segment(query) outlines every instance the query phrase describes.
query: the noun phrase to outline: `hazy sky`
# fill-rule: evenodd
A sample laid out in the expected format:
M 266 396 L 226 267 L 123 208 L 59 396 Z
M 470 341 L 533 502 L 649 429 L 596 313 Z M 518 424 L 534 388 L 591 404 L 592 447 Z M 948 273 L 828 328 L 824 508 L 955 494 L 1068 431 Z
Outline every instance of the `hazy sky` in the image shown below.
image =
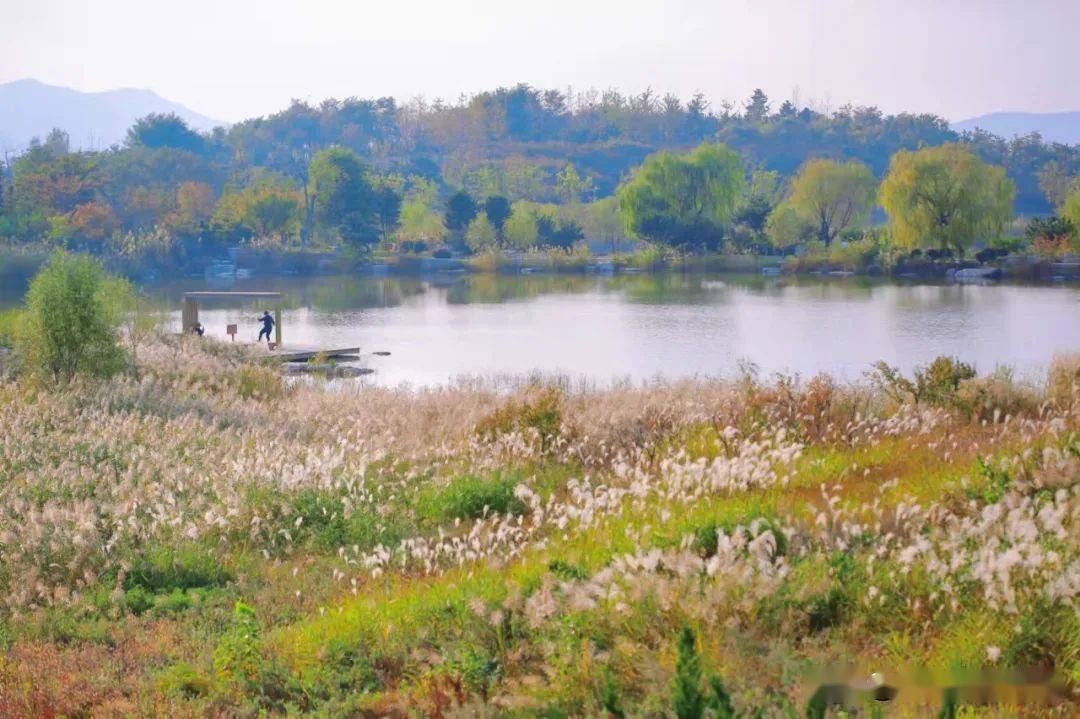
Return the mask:
M 1080 109 L 1080 41 L 1080 0 L 653 0 L 331 0 L 0 0 L 0 83 L 26 77 L 85 90 L 143 86 L 215 118 L 232 121 L 281 109 L 294 97 L 317 101 L 329 96 L 454 97 L 520 81 L 542 87 L 672 91 L 686 98 L 699 89 L 715 103 L 725 98 L 741 102 L 758 85 L 777 102 L 793 96 L 833 108 L 847 102 L 878 105 L 887 111 L 929 111 L 955 120 L 996 110 L 1056 111 Z

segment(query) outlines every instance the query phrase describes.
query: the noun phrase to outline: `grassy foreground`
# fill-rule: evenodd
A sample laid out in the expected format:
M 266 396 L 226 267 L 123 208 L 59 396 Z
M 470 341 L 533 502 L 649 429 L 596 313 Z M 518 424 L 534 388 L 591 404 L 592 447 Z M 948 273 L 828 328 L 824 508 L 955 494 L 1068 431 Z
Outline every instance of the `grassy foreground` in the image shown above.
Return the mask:
M 944 708 L 944 716 L 1076 716 L 1080 683 L 1080 357 L 1058 358 L 1041 387 L 1016 383 L 1005 374 L 961 380 L 936 375 L 924 386 L 888 377 L 854 386 L 811 380 L 740 378 L 588 392 L 525 384 L 514 388 L 465 385 L 425 392 L 283 383 L 272 370 L 247 363 L 229 346 L 163 338 L 140 349 L 137 374 L 58 389 L 0 380 L 0 717 L 253 716 L 802 716 L 821 681 L 856 684 L 875 671 L 901 690 L 892 704 L 868 705 L 870 692 L 851 691 L 841 716 L 936 716 L 942 693 L 911 679 L 924 667 L 926 683 L 944 686 L 974 682 L 972 671 L 1024 668 L 1024 676 L 998 674 L 1004 706 Z M 1049 677 L 1053 687 L 1013 705 L 1020 690 Z

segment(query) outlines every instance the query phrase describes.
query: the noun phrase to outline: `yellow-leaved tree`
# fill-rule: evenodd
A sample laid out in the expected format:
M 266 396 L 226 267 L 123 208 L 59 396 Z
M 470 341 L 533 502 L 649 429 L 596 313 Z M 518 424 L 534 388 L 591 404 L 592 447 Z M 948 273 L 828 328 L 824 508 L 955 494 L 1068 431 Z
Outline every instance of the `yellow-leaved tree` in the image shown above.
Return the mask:
M 891 234 L 896 245 L 912 249 L 926 247 L 955 250 L 960 257 L 977 237 L 998 234 L 1011 218 L 1015 186 L 1005 175 L 1004 168 L 983 162 L 968 149 L 955 143 L 912 151 L 901 151 L 894 155 L 880 191 L 881 202 L 888 216 Z
M 828 245 L 844 230 L 858 225 L 867 217 L 875 202 L 876 179 L 868 166 L 858 161 L 839 162 L 827 159 L 818 158 L 806 161 L 793 179 L 788 199 L 776 209 L 781 215 L 773 222 L 774 226 L 790 226 L 796 218 L 805 223 L 822 243 Z

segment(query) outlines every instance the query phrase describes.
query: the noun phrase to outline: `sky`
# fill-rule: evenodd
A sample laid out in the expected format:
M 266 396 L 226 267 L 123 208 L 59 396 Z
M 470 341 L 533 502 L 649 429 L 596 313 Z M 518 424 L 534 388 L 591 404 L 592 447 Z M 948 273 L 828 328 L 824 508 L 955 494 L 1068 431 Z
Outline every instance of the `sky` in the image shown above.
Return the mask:
M 0 83 L 28 77 L 89 92 L 124 87 L 146 88 L 218 120 L 232 122 L 281 110 L 294 98 L 317 102 L 327 97 L 378 97 L 445 99 L 521 82 L 544 88 L 616 88 L 635 93 L 648 88 L 687 97 L 700 90 L 716 105 L 724 99 L 740 104 L 759 86 L 777 103 L 794 98 L 817 109 L 834 109 L 846 103 L 878 106 L 887 112 L 933 112 L 954 121 L 998 110 L 1041 112 L 1080 110 L 1080 41 L 1080 0 L 698 0 L 324 0 L 1 0 Z

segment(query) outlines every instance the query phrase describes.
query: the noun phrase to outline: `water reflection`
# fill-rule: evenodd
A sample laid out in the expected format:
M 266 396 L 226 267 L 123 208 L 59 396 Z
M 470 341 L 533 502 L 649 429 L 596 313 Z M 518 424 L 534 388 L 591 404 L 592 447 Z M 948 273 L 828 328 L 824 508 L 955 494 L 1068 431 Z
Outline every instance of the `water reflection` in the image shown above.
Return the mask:
M 1003 362 L 1023 373 L 1045 365 L 1055 352 L 1080 351 L 1080 288 L 1064 286 L 918 284 L 867 278 L 774 277 L 675 273 L 658 275 L 530 275 L 526 276 L 448 275 L 435 278 L 358 277 L 250 278 L 218 289 L 283 291 L 287 300 L 282 324 L 286 343 L 349 346 L 392 351 L 369 381 L 391 384 L 443 382 L 463 374 L 558 372 L 595 381 L 732 374 L 741 360 L 753 361 L 763 372 L 828 373 L 855 380 L 879 358 L 908 369 L 941 354 L 954 354 L 986 371 Z M 255 304 L 223 302 L 206 304 L 201 319 L 211 335 L 223 337 L 226 324 L 241 324 L 240 339 L 255 339 Z M 178 328 L 181 292 L 208 288 L 203 279 L 159 283 L 144 289 L 176 310 L 172 323 Z

